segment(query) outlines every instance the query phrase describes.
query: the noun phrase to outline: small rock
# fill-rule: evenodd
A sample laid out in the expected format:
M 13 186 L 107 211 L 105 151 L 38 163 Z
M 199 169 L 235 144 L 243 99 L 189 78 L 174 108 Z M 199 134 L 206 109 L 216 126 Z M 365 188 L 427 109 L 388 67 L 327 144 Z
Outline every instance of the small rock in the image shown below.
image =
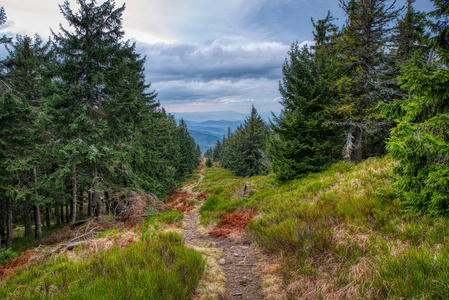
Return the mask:
M 238 257 L 240 255 L 238 253 L 234 253 L 234 256 Z
M 219 260 L 218 263 L 220 265 L 224 265 L 226 263 L 225 258 L 224 260 L 223 258 Z

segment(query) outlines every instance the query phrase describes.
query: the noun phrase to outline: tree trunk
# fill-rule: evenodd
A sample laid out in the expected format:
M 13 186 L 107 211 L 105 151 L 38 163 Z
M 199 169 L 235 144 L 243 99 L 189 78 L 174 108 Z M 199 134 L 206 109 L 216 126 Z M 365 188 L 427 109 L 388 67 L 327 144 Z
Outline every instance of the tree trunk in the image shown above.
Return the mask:
M 78 205 L 78 217 L 79 219 L 83 219 L 84 213 L 83 209 L 84 203 L 84 196 L 83 187 L 81 187 L 79 188 Z
M 30 215 L 29 204 L 28 206 L 29 200 L 28 196 L 27 195 L 25 202 L 24 202 L 22 207 L 23 211 L 23 217 L 25 229 L 24 237 L 28 237 L 32 235 L 32 223 Z
M 10 197 L 6 197 L 7 199 L 7 231 L 6 248 L 10 248 L 12 247 L 13 233 L 13 226 L 12 217 L 13 219 L 12 212 L 12 202 Z
M 59 205 L 57 204 L 56 203 L 54 207 L 56 222 L 56 226 L 60 226 L 61 225 L 60 212 Z
M 349 130 L 347 136 L 346 140 L 344 160 L 346 162 L 351 162 L 353 155 L 354 148 L 353 141 L 353 136 L 351 132 Z
M 64 220 L 64 206 L 62 203 L 60 206 L 60 215 L 61 225 L 65 223 Z
M 2 247 L 2 243 L 4 242 L 5 238 L 4 225 L 3 220 L 5 219 L 1 219 L 0 222 L 0 250 Z M 2 216 L 0 217 L 3 217 L 3 213 Z
M 362 128 L 358 128 L 357 133 L 356 139 L 356 143 L 354 157 L 355 162 L 360 163 L 363 159 L 363 132 Z
M 102 215 L 102 206 L 100 200 L 100 194 L 97 190 L 98 184 L 99 184 L 98 177 L 97 168 L 98 167 L 94 166 L 94 171 L 93 190 L 93 205 L 95 216 L 97 216 L 97 217 Z
M 50 227 L 51 226 L 50 221 L 50 210 L 48 202 L 46 205 L 45 219 L 46 223 L 46 227 Z
M 77 202 L 77 186 L 76 171 L 76 167 L 74 164 L 72 167 L 72 194 L 71 209 L 70 224 L 72 224 L 76 222 Z
M 65 205 L 65 209 L 66 223 L 70 223 L 70 218 L 69 205 L 67 205 L 69 204 Z
M 35 224 L 35 238 L 43 237 L 42 236 L 42 232 L 41 215 L 39 206 L 35 205 L 34 206 Z
M 88 218 L 92 219 L 94 217 L 93 214 L 93 202 L 92 204 L 93 198 L 93 193 L 94 192 L 90 191 L 88 193 Z
M 109 194 L 106 190 L 104 193 L 104 197 L 106 205 L 106 209 L 108 214 L 111 212 L 110 207 Z
M 40 213 L 40 209 L 36 202 L 37 200 L 36 198 L 34 206 L 35 222 L 35 238 L 38 238 L 42 236 L 41 218 Z M 37 170 L 35 166 L 33 169 L 34 182 L 36 186 L 37 184 Z M 37 199 L 38 193 L 37 188 L 36 190 L 35 188 L 35 193 Z

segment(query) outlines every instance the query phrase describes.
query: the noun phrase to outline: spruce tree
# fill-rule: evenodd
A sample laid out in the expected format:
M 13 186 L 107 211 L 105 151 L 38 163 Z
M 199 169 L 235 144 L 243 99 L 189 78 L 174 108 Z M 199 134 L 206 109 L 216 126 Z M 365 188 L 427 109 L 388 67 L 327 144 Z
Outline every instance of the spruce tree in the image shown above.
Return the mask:
M 335 65 L 335 55 L 332 47 L 337 29 L 332 23 L 332 17 L 329 13 L 326 18 L 315 24 L 315 39 L 316 44 L 312 52 L 307 46 L 300 49 L 297 43 L 293 44 L 283 68 L 283 79 L 279 87 L 282 98 L 280 103 L 284 106 L 281 115 L 275 118 L 272 127 L 273 133 L 269 147 L 272 169 L 279 180 L 284 181 L 303 176 L 308 173 L 321 170 L 340 157 L 341 149 L 340 131 L 336 129 L 328 122 L 330 118 L 327 112 L 329 106 L 333 104 L 334 94 L 329 83 L 337 77 L 338 71 Z
M 429 50 L 426 41 L 429 37 L 429 35 L 426 31 L 426 27 L 428 22 L 425 13 L 416 11 L 413 5 L 416 0 L 407 0 L 407 6 L 405 15 L 400 19 L 398 20 L 397 29 L 397 36 L 395 37 L 397 45 L 397 50 L 394 54 L 396 55 L 396 59 L 403 63 L 409 60 L 419 51 L 418 55 L 426 56 Z
M 388 142 L 388 149 L 393 158 L 400 162 L 395 171 L 400 175 L 396 183 L 408 208 L 414 211 L 448 215 L 449 211 L 449 132 L 448 128 L 449 120 L 449 51 L 447 33 L 447 27 L 440 27 L 433 41 L 438 58 L 434 63 L 430 60 L 428 64 L 423 63 L 422 60 L 412 60 L 402 71 L 400 82 L 409 94 L 409 98 L 400 105 L 404 113 L 401 119 L 395 120 L 399 123 L 391 132 L 391 136 Z M 448 21 L 449 13 L 447 3 L 443 1 L 434 1 L 436 9 L 431 15 L 437 17 L 438 23 L 434 24 L 434 29 L 441 25 L 441 20 Z
M 14 96 L 12 91 L 0 94 L 0 168 L 0 199 L 6 212 L 7 247 L 12 247 L 13 219 L 13 207 L 18 203 L 24 203 L 31 187 L 29 184 L 29 178 L 25 177 L 32 167 L 29 159 L 31 150 L 33 147 L 33 138 L 29 130 L 30 124 L 32 121 L 32 115 L 30 106 L 24 101 Z
M 242 176 L 250 176 L 261 175 L 267 173 L 269 162 L 266 153 L 266 146 L 269 133 L 269 127 L 260 116 L 253 105 L 249 116 L 247 116 L 243 124 L 238 127 L 235 132 L 229 135 L 229 137 L 224 139 L 222 143 L 218 142 L 215 149 L 220 148 L 220 162 L 224 168 L 231 170 L 235 175 Z
M 91 178 L 91 189 L 93 193 L 93 205 L 97 214 L 101 214 L 100 193 L 109 186 L 116 172 L 123 170 L 122 165 L 114 160 L 125 151 L 124 147 L 133 139 L 135 127 L 143 127 L 144 115 L 152 113 L 155 107 L 154 98 L 156 94 L 144 92 L 150 87 L 144 83 L 143 66 L 144 62 L 135 51 L 135 45 L 123 41 L 122 16 L 125 6 L 116 9 L 114 1 L 109 0 L 100 5 L 93 1 L 77 0 L 78 11 L 74 13 L 68 0 L 60 6 L 61 12 L 72 28 L 72 31 L 61 26 L 59 34 L 53 34 L 58 56 L 57 75 L 54 87 L 59 92 L 48 101 L 49 113 L 56 122 L 51 123 L 58 135 L 55 140 L 63 141 L 59 153 L 63 152 L 61 176 L 71 178 L 72 198 L 72 207 L 76 207 L 77 183 L 81 175 Z M 72 210 L 71 222 L 75 222 L 76 210 Z
M 44 86 L 49 83 L 46 74 L 46 66 L 51 57 L 50 42 L 44 43 L 38 35 L 35 36 L 34 40 L 30 37 L 17 35 L 15 41 L 9 46 L 7 46 L 8 56 L 1 62 L 5 73 L 2 77 L 2 80 L 7 83 L 15 97 L 19 98 L 25 103 L 29 110 L 27 118 L 28 122 L 27 128 L 29 143 L 27 151 L 22 154 L 22 161 L 26 161 L 28 166 L 21 175 L 21 182 L 25 185 L 23 190 L 27 190 L 27 194 L 22 203 L 24 217 L 27 229 L 31 226 L 29 219 L 29 208 L 32 206 L 35 212 L 35 234 L 37 238 L 42 235 L 40 219 L 40 207 L 44 205 L 44 199 L 41 192 L 44 185 L 43 177 L 38 179 L 38 173 L 45 163 L 45 155 L 42 151 L 42 146 L 46 141 L 45 134 L 38 122 L 38 117 L 42 112 L 42 101 Z M 26 230 L 28 235 L 30 230 Z
M 348 17 L 336 47 L 339 53 L 340 68 L 343 72 L 341 77 L 336 81 L 336 87 L 340 93 L 339 102 L 334 109 L 335 115 L 340 117 L 340 125 L 345 127 L 348 131 L 348 141 L 347 150 L 352 150 L 347 153 L 351 160 L 358 162 L 367 156 L 364 152 L 364 144 L 373 137 L 374 141 L 366 150 L 376 150 L 367 155 L 383 154 L 383 142 L 389 123 L 378 119 L 378 112 L 376 108 L 379 101 L 386 101 L 391 97 L 394 89 L 383 87 L 385 73 L 391 73 L 383 69 L 391 65 L 390 60 L 395 58 L 386 55 L 393 43 L 393 32 L 395 28 L 391 26 L 398 16 L 400 11 L 394 8 L 395 3 L 387 0 L 340 0 L 341 6 Z M 356 139 L 352 144 L 352 137 Z

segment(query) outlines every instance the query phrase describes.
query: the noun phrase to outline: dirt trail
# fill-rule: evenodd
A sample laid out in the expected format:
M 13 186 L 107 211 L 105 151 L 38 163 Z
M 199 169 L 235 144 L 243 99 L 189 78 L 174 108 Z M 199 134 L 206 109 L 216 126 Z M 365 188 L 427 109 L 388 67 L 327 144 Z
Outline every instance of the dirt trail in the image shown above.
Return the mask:
M 226 295 L 219 299 L 264 299 L 260 276 L 257 271 L 259 264 L 259 259 L 257 251 L 248 237 L 239 238 L 239 242 L 229 238 L 217 238 L 206 235 L 198 231 L 197 224 L 199 216 L 198 209 L 185 216 L 186 227 L 184 230 L 184 237 L 187 245 L 198 247 L 214 248 L 219 250 L 222 255 L 218 260 L 218 264 L 222 269 L 226 276 L 227 283 L 226 288 Z M 192 193 L 193 186 L 189 186 L 184 190 Z M 198 183 L 201 182 L 204 176 L 201 173 Z

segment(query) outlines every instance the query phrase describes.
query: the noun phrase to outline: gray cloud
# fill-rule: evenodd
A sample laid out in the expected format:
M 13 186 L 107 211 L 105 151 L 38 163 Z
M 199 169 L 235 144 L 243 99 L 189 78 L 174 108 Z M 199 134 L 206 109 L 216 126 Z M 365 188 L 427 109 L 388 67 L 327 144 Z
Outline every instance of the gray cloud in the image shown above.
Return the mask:
M 200 45 L 186 44 L 138 44 L 138 51 L 147 55 L 146 73 L 147 78 L 158 93 L 162 106 L 166 107 L 168 111 L 193 110 L 202 111 L 206 110 L 235 109 L 245 109 L 253 103 L 259 106 L 259 110 L 279 110 L 277 85 L 282 76 L 282 66 L 290 46 L 275 42 L 253 43 L 242 44 L 227 40 L 216 40 L 209 43 Z
M 256 43 L 244 45 L 235 44 L 228 41 L 218 40 L 205 45 L 173 44 L 138 45 L 138 49 L 141 53 L 145 53 L 147 58 L 147 74 L 157 80 L 172 80 L 187 79 L 203 81 L 208 81 L 220 79 L 226 79 L 235 80 L 243 78 L 269 78 L 278 80 L 281 76 L 281 67 L 287 53 L 289 46 L 278 43 Z

